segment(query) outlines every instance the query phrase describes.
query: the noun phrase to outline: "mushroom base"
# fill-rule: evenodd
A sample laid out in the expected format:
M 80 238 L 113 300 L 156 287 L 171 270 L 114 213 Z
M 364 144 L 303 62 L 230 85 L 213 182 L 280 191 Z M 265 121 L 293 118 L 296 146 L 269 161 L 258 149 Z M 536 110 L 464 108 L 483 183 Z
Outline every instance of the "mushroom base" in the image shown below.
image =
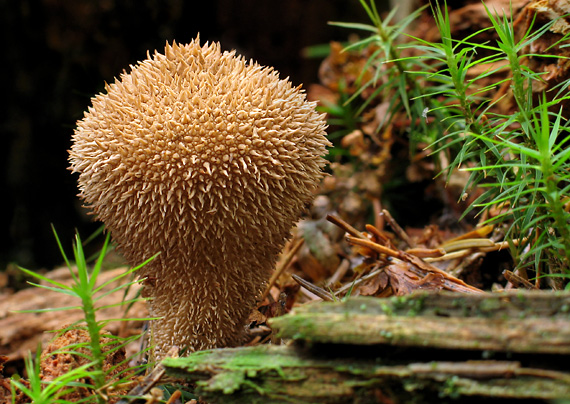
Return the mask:
M 255 255 L 249 254 L 250 259 L 237 265 L 234 259 L 218 265 L 210 265 L 179 271 L 171 267 L 169 275 L 161 278 L 156 276 L 145 282 L 143 295 L 150 298 L 150 315 L 159 319 L 153 321 L 151 327 L 151 343 L 154 347 L 153 360 L 161 360 L 173 345 L 188 353 L 213 348 L 238 346 L 242 343 L 244 336 L 244 326 L 251 311 L 255 306 L 257 298 L 270 275 L 275 260 L 265 257 L 264 266 L 254 260 Z

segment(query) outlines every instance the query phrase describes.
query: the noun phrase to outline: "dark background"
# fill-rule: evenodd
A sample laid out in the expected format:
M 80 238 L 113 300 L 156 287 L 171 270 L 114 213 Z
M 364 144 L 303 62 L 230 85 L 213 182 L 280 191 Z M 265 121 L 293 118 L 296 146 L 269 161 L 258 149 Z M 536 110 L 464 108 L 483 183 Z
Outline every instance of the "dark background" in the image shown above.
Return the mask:
M 224 50 L 237 49 L 240 54 L 276 68 L 283 78 L 289 76 L 295 85 L 317 82 L 317 73 L 320 60 L 302 58 L 301 52 L 304 47 L 348 38 L 349 31 L 327 25 L 329 20 L 368 22 L 358 0 L 214 0 L 201 2 L 177 0 L 0 0 L 0 28 L 2 32 L 2 93 L 4 101 L 0 114 L 0 182 L 0 272 L 11 262 L 32 269 L 53 267 L 62 261 L 51 230 L 52 223 L 64 244 L 68 247 L 76 228 L 84 238 L 100 226 L 88 217 L 77 197 L 76 179 L 67 169 L 67 153 L 75 124 L 90 104 L 90 99 L 131 64 L 146 58 L 147 51 L 164 50 L 165 41 L 190 42 L 199 32 L 201 41 L 220 41 Z

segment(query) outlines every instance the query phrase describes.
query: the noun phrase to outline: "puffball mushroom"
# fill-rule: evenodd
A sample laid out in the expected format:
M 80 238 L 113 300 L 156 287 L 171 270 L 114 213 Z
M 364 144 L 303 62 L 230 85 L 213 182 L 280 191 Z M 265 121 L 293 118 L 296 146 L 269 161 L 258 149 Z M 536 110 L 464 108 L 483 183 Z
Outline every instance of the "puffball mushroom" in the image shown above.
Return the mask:
M 106 87 L 106 93 L 95 96 L 89 109 L 77 124 L 70 153 L 71 171 L 79 173 L 80 196 L 104 224 L 131 265 L 136 265 L 158 253 L 157 257 L 139 271 L 145 278 L 144 295 L 150 297 L 150 314 L 161 319 L 153 321 L 151 342 L 155 345 L 155 357 L 159 359 L 174 345 L 193 351 L 239 344 L 242 340 L 244 324 L 272 270 L 293 226 L 312 199 L 321 178 L 327 146 L 325 116 L 315 111 L 315 103 L 307 101 L 304 93 L 273 70 L 220 49 L 219 43 L 200 45 L 198 38 L 186 45 L 167 44 L 163 55 L 156 52 Z

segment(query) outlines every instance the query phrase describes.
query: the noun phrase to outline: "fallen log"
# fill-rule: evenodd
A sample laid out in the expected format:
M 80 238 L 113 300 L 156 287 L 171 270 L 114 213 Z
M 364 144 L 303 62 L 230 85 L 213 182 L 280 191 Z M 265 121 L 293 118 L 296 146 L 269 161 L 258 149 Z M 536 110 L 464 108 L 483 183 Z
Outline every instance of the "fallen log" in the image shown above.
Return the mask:
M 295 309 L 292 315 L 274 318 L 270 323 L 273 328 L 278 330 L 278 337 L 326 343 L 344 343 L 361 345 L 386 344 L 401 346 L 426 346 L 438 348 L 484 350 L 508 352 L 570 354 L 570 294 L 560 292 L 518 291 L 513 293 L 473 295 L 443 292 L 437 293 L 421 293 L 388 299 L 354 298 L 340 304 L 330 303 L 308 304 Z
M 483 399 L 501 402 L 511 399 L 547 400 L 570 397 L 570 373 L 567 366 L 570 353 L 570 294 L 547 292 L 518 292 L 507 294 L 487 294 L 419 293 L 409 296 L 386 299 L 368 298 L 354 298 L 341 302 L 324 302 L 301 306 L 288 315 L 272 319 L 271 324 L 278 336 L 297 341 L 287 346 L 262 346 L 201 351 L 184 358 L 168 358 L 162 362 L 168 374 L 195 383 L 197 393 L 208 403 L 369 403 L 443 402 L 460 397 L 462 403 L 476 403 Z
M 184 358 L 166 359 L 162 362 L 167 374 L 195 383 L 195 393 L 208 403 L 364 403 L 391 402 L 397 403 L 416 402 L 445 402 L 445 398 L 453 399 L 461 397 L 461 403 L 476 403 L 483 399 L 552 399 L 570 396 L 570 374 L 561 372 L 522 367 L 519 362 L 486 360 L 457 362 L 437 361 L 410 363 L 402 363 L 370 357 L 324 358 L 320 355 L 313 356 L 295 346 L 277 346 L 264 345 L 254 347 L 221 349 L 198 352 Z

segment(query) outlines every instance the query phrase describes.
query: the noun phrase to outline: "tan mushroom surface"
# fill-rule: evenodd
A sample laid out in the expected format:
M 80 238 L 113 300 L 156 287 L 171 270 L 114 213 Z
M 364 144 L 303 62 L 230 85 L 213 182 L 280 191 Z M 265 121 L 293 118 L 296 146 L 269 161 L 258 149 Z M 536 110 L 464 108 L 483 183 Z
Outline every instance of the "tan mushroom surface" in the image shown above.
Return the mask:
M 276 71 L 222 50 L 218 43 L 200 45 L 198 38 L 186 45 L 167 44 L 163 55 L 157 52 L 131 68 L 92 100 L 92 105 L 77 125 L 70 153 L 71 170 L 79 174 L 80 197 L 108 230 L 131 265 L 137 265 L 157 253 L 158 257 L 141 269 L 139 275 L 146 278 L 144 294 L 150 297 L 150 315 L 161 318 L 153 322 L 152 335 L 156 358 L 161 358 L 171 346 L 188 347 L 190 351 L 238 345 L 242 339 L 244 323 L 272 270 L 278 255 L 290 235 L 290 230 L 312 199 L 322 176 L 327 145 L 325 116 L 317 111 L 301 89 L 280 78 Z

